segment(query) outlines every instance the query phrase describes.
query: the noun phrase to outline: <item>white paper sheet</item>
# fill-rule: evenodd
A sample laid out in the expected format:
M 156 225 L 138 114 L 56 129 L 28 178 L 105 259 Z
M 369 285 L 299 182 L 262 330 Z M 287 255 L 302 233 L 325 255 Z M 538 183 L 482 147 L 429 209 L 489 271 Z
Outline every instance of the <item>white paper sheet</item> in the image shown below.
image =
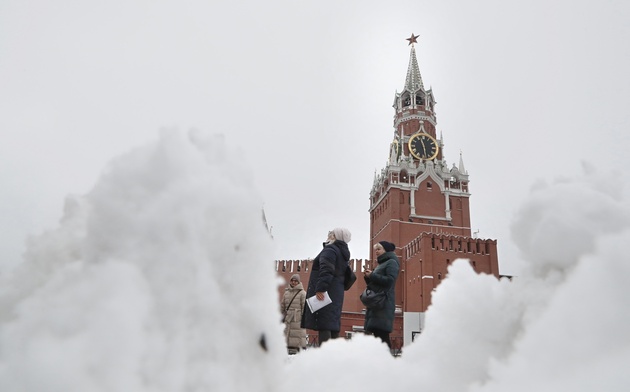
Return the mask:
M 324 299 L 320 300 L 315 296 L 309 297 L 306 301 L 311 311 L 311 313 L 315 313 L 315 312 L 331 303 L 332 303 L 332 301 L 327 291 L 325 292 L 324 293 Z

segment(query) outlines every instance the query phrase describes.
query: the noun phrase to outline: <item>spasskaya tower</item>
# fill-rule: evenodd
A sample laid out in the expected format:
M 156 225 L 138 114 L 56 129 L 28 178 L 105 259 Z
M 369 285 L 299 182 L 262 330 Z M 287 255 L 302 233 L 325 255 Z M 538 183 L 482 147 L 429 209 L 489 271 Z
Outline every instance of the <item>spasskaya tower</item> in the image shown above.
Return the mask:
M 384 240 L 397 244 L 396 252 L 401 262 L 401 268 L 396 288 L 396 304 L 403 316 L 405 345 L 422 330 L 424 314 L 431 302 L 432 292 L 446 276 L 448 265 L 458 258 L 468 258 L 476 272 L 499 276 L 496 240 L 487 240 L 471 237 L 469 174 L 464 165 L 462 154 L 458 156 L 458 163 L 449 167 L 445 158 L 443 136 L 437 132 L 436 102 L 432 89 L 425 89 L 418 64 L 415 47 L 418 36 L 412 34 L 408 40 L 411 47 L 408 67 L 403 90 L 394 96 L 394 110 L 393 133 L 386 167 L 376 174 L 370 194 L 370 254 L 375 243 Z
M 410 343 L 415 335 L 422 332 L 425 312 L 431 303 L 431 295 L 447 274 L 449 265 L 457 259 L 468 259 L 473 269 L 479 273 L 492 274 L 499 278 L 496 240 L 477 238 L 471 234 L 469 176 L 460 153 L 457 164 L 447 165 L 443 136 L 437 132 L 436 102 L 432 89 L 425 89 L 419 68 L 415 47 L 418 36 L 412 35 L 408 40 L 411 47 L 409 63 L 402 92 L 395 94 L 393 130 L 386 167 L 376 174 L 370 194 L 370 255 L 375 243 L 384 240 L 397 244 L 395 251 L 401 263 L 395 290 L 396 309 L 393 329 L 390 335 L 393 352 Z M 373 260 L 350 260 L 350 264 L 359 278 L 345 295 L 341 318 L 341 335 L 350 338 L 356 333 L 363 333 L 365 309 L 358 296 L 367 287 L 361 273 L 365 267 L 377 261 Z M 298 274 L 307 287 L 312 260 L 276 260 L 276 270 L 287 282 L 292 274 Z M 317 337 L 309 329 L 309 344 Z M 279 287 L 280 299 L 285 287 Z

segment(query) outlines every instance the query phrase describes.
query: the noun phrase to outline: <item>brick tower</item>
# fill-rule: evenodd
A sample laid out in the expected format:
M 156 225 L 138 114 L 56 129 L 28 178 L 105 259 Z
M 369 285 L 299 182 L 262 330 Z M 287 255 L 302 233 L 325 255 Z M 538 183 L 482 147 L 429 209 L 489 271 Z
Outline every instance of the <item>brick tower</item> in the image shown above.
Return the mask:
M 409 63 L 404 86 L 401 92 L 395 94 L 393 134 L 387 166 L 376 174 L 370 194 L 370 251 L 375 243 L 385 240 L 395 243 L 397 247 L 396 252 L 401 262 L 401 269 L 396 288 L 396 302 L 402 314 L 404 343 L 409 343 L 415 334 L 422 331 L 424 314 L 431 302 L 432 292 L 446 276 L 448 265 L 457 258 L 468 258 L 476 272 L 492 274 L 499 277 L 496 240 L 485 240 L 471 237 L 469 177 L 460 152 L 459 163 L 449 168 L 444 157 L 444 142 L 441 134 L 437 135 L 436 103 L 432 90 L 424 87 L 417 60 L 415 46 L 418 36 L 413 35 L 408 40 L 411 47 Z
M 370 193 L 370 255 L 375 243 L 384 240 L 395 243 L 401 266 L 395 290 L 396 306 L 394 329 L 390 335 L 394 350 L 412 342 L 415 334 L 422 332 L 425 312 L 431 303 L 432 292 L 446 276 L 449 265 L 458 258 L 469 259 L 475 271 L 499 276 L 496 240 L 474 238 L 471 234 L 469 176 L 460 153 L 458 165 L 454 164 L 449 168 L 445 159 L 443 137 L 437 135 L 436 103 L 432 90 L 424 88 L 415 50 L 418 35 L 408 38 L 411 51 L 404 87 L 394 98 L 393 138 L 386 167 L 376 174 Z M 366 265 L 373 265 L 375 260 L 352 260 L 351 264 L 359 279 L 345 295 L 342 315 L 341 336 L 351 337 L 353 333 L 362 331 L 365 311 L 358 297 L 365 287 L 362 271 Z M 276 270 L 287 282 L 291 274 L 298 273 L 307 288 L 311 260 L 276 260 Z M 316 336 L 309 330 L 309 338 Z M 279 296 L 285 288 L 279 287 Z

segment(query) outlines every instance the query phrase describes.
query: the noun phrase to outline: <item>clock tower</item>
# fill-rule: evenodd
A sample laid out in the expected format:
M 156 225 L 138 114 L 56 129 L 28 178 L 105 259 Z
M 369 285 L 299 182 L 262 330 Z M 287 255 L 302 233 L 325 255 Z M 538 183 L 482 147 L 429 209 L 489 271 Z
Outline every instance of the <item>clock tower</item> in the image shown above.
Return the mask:
M 495 275 L 499 278 L 496 240 L 477 238 L 471 233 L 469 175 L 460 152 L 457 164 L 447 165 L 443 136 L 437 133 L 436 101 L 432 89 L 425 89 L 419 69 L 415 48 L 418 36 L 412 35 L 408 40 L 411 47 L 409 63 L 403 89 L 394 96 L 394 114 L 392 138 L 386 167 L 376 174 L 370 193 L 370 255 L 375 243 L 385 240 L 396 244 L 395 251 L 401 263 L 395 290 L 396 309 L 393 328 L 390 337 L 393 352 L 399 352 L 403 345 L 408 345 L 424 326 L 424 316 L 431 303 L 432 294 L 447 275 L 449 265 L 457 259 L 467 259 L 475 272 Z M 345 295 L 341 318 L 341 336 L 348 338 L 363 331 L 365 308 L 358 297 L 366 286 L 365 280 L 359 278 Z M 300 275 L 303 286 L 307 286 L 312 260 L 276 260 L 276 270 L 287 282 L 292 274 Z M 377 261 L 351 259 L 350 266 L 361 278 L 364 268 Z M 316 344 L 316 335 L 309 331 L 309 344 Z M 279 287 L 280 299 L 285 287 Z
M 449 264 L 459 258 L 469 259 L 472 267 L 479 273 L 492 274 L 499 277 L 496 240 L 485 240 L 473 237 L 471 232 L 469 178 L 461 152 L 457 163 L 449 167 L 445 158 L 443 136 L 437 133 L 436 101 L 432 89 L 425 89 L 419 68 L 415 47 L 418 36 L 412 34 L 408 40 L 411 47 L 409 63 L 403 89 L 395 94 L 393 106 L 394 110 L 393 133 L 386 167 L 376 174 L 370 194 L 370 255 L 375 243 L 384 240 L 397 244 L 396 252 L 401 262 L 401 268 L 396 287 L 396 303 L 403 318 L 405 344 L 411 341 L 415 333 L 421 333 L 424 321 L 424 314 L 430 304 L 433 291 L 446 276 Z

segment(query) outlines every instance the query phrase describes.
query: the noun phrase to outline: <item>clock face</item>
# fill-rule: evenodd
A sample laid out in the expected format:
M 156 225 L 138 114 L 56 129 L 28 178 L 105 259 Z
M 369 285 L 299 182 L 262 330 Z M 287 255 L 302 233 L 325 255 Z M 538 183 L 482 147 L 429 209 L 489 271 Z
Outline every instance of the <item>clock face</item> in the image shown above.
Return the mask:
M 428 134 L 424 133 L 420 133 L 412 136 L 409 141 L 409 149 L 411 153 L 414 157 L 418 159 L 431 160 L 437 156 L 438 152 L 438 148 L 437 141 L 433 137 Z

